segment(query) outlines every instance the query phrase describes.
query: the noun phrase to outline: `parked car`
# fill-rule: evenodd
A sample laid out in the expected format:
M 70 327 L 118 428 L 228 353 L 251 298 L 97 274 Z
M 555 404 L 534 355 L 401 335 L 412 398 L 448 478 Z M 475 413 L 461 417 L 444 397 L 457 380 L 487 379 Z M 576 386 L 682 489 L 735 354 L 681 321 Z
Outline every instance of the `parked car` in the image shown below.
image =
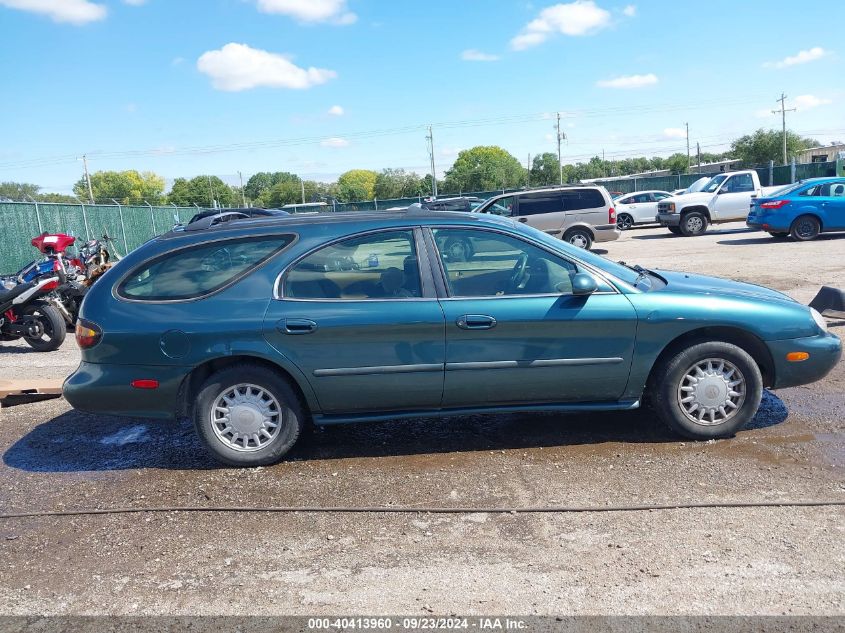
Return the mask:
M 616 212 L 607 190 L 600 186 L 574 186 L 542 189 L 496 195 L 474 209 L 475 213 L 489 213 L 509 217 L 538 229 L 580 248 L 589 249 L 594 242 L 617 240 L 620 234 L 616 224 Z
M 781 238 L 789 236 L 798 241 L 808 241 L 814 239 L 822 232 L 845 231 L 845 178 L 837 178 L 825 177 L 805 180 L 778 190 L 767 197 L 753 199 L 746 223 L 749 227 L 764 230 L 774 237 Z
M 227 464 L 247 466 L 275 463 L 288 452 L 306 426 L 428 416 L 537 411 L 585 412 L 634 410 L 648 397 L 657 415 L 679 434 L 697 439 L 731 436 L 756 414 L 764 386 L 778 388 L 813 382 L 825 376 L 841 357 L 841 344 L 818 313 L 778 292 L 749 284 L 615 263 L 518 222 L 488 214 L 420 212 L 332 214 L 324 217 L 236 220 L 197 231 L 177 230 L 151 240 L 114 265 L 86 295 L 76 336 L 82 355 L 80 366 L 64 383 L 64 396 L 75 408 L 98 413 L 171 419 L 191 415 L 200 438 L 213 456 Z M 445 245 L 452 239 L 470 240 L 477 254 L 468 261 L 452 260 Z
M 216 216 L 220 216 L 225 221 L 246 217 L 276 217 L 289 215 L 289 212 L 281 209 L 273 209 L 253 208 L 210 209 L 203 210 L 194 215 L 187 224 L 191 224 L 207 217 Z
M 470 212 L 480 204 L 483 200 L 477 197 L 471 196 L 456 197 L 429 199 L 423 201 L 420 205 L 423 208 L 435 211 L 459 211 Z
M 708 225 L 746 219 L 752 198 L 762 196 L 780 187 L 762 188 L 757 172 L 753 170 L 745 170 L 716 175 L 708 181 L 699 192 L 670 197 L 659 202 L 657 220 L 674 234 L 686 236 L 700 235 L 706 232 Z
M 668 192 L 657 190 L 635 192 L 618 197 L 614 200 L 616 209 L 617 225 L 620 230 L 627 230 L 638 224 L 655 223 L 658 210 L 658 202 L 674 195 Z

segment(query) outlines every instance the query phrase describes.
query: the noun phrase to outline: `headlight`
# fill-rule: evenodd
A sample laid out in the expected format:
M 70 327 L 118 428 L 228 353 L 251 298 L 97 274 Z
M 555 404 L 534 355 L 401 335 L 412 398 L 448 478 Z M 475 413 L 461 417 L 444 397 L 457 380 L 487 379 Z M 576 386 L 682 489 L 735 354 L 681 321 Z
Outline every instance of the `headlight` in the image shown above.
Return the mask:
M 667 212 L 672 213 L 676 212 L 675 211 L 675 204 L 673 203 L 667 203 L 666 206 Z
M 827 324 L 824 318 L 818 311 L 813 308 L 810 308 L 810 312 L 813 319 L 818 326 L 823 332 L 827 332 L 828 329 Z

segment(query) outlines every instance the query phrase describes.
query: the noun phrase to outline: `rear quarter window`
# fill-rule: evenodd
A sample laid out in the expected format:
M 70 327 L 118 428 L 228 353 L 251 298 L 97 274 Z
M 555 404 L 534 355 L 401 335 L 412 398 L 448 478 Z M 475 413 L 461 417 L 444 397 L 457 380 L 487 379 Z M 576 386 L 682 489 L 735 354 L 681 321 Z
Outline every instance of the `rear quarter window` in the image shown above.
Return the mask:
M 607 204 L 601 192 L 595 189 L 579 189 L 574 190 L 568 190 L 562 192 L 564 207 L 566 211 L 601 208 L 607 206 Z
M 218 241 L 180 249 L 146 262 L 134 269 L 118 286 L 117 293 L 121 298 L 144 301 L 165 301 L 193 299 L 213 293 L 244 276 L 290 244 L 294 238 L 290 234 L 269 237 Z

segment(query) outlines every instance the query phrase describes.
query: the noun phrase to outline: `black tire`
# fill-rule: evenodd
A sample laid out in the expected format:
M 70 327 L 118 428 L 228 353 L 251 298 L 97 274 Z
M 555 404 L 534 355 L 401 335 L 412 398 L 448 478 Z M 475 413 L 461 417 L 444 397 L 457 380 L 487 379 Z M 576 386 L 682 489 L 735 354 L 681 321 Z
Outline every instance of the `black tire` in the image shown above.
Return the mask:
M 649 383 L 649 394 L 653 409 L 668 427 L 684 437 L 701 440 L 731 436 L 755 416 L 761 400 L 763 387 L 760 369 L 750 355 L 738 346 L 720 341 L 712 341 L 693 345 L 678 352 L 664 361 L 656 370 Z M 685 404 L 681 403 L 681 394 L 685 393 L 708 404 L 720 402 L 722 398 L 728 399 L 735 386 L 730 386 L 735 378 L 742 378 L 742 397 L 731 398 L 736 407 L 735 411 L 723 405 L 723 409 L 729 412 L 727 418 L 714 409 L 716 405 L 706 408 L 703 421 L 695 421 L 689 416 L 698 417 L 700 409 L 691 411 L 695 401 Z M 716 374 L 706 383 L 699 378 L 696 383 L 689 383 L 687 377 L 699 363 L 705 364 L 712 359 L 716 362 L 710 366 Z M 721 373 L 718 369 L 718 362 L 727 363 Z M 722 378 L 723 373 L 730 373 L 728 378 Z M 731 364 L 736 371 L 729 372 Z
M 224 464 L 239 467 L 252 467 L 274 464 L 281 460 L 297 441 L 305 425 L 306 413 L 297 393 L 287 380 L 278 373 L 262 366 L 244 363 L 225 368 L 211 375 L 201 386 L 196 398 L 193 413 L 194 424 L 199 437 L 213 457 Z M 263 401 L 268 407 L 268 414 L 260 417 L 278 422 L 278 431 L 271 429 L 266 433 L 273 435 L 263 446 L 254 439 L 259 433 L 255 433 L 244 443 L 243 438 L 249 433 L 243 433 L 236 437 L 232 431 L 225 433 L 228 422 L 216 416 L 218 411 L 211 411 L 214 404 L 225 395 L 232 396 L 240 386 L 239 396 L 246 397 L 245 389 L 249 389 L 249 397 Z M 247 418 L 243 423 L 247 425 L 264 425 L 256 418 L 248 418 L 258 411 L 253 407 L 241 405 Z M 255 393 L 259 389 L 275 401 L 268 404 Z
M 682 235 L 686 237 L 697 236 L 705 233 L 708 225 L 708 219 L 704 213 L 697 211 L 691 211 L 682 216 L 679 228 Z
M 681 230 L 679 226 L 667 226 L 668 229 L 672 234 L 677 235 L 682 235 Z
M 43 352 L 55 351 L 61 346 L 65 339 L 67 333 L 66 324 L 60 312 L 54 307 L 48 304 L 40 302 L 34 302 L 20 310 L 21 317 L 28 316 L 37 318 L 42 329 L 40 335 L 32 338 L 23 337 L 27 344 L 36 351 Z
M 809 241 L 815 239 L 821 233 L 821 225 L 819 221 L 815 216 L 809 215 L 802 215 L 795 219 L 791 225 L 789 234 L 795 241 Z
M 630 214 L 626 213 L 620 213 L 617 218 L 617 227 L 621 230 L 628 230 L 632 228 L 635 224 L 634 219 Z
M 564 234 L 563 239 L 562 240 L 576 247 L 588 250 L 591 248 L 593 242 L 592 235 L 586 229 L 579 228 L 571 229 Z
M 462 238 L 449 238 L 444 245 L 444 252 L 447 256 L 449 262 L 464 262 L 469 260 L 474 253 L 472 246 L 469 240 Z
M 790 235 L 789 234 L 788 232 L 768 232 L 771 237 L 775 239 L 781 239 L 786 238 Z

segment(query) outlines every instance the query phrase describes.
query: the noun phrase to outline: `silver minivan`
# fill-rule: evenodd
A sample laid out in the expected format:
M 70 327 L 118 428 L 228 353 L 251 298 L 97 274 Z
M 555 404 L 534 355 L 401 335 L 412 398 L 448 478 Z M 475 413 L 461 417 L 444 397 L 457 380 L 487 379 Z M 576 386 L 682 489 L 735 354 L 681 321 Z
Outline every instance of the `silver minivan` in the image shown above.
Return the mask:
M 600 186 L 569 186 L 529 190 L 498 195 L 479 205 L 473 212 L 490 213 L 509 217 L 550 234 L 581 248 L 589 249 L 593 243 L 616 240 L 620 236 L 612 201 L 606 189 Z

